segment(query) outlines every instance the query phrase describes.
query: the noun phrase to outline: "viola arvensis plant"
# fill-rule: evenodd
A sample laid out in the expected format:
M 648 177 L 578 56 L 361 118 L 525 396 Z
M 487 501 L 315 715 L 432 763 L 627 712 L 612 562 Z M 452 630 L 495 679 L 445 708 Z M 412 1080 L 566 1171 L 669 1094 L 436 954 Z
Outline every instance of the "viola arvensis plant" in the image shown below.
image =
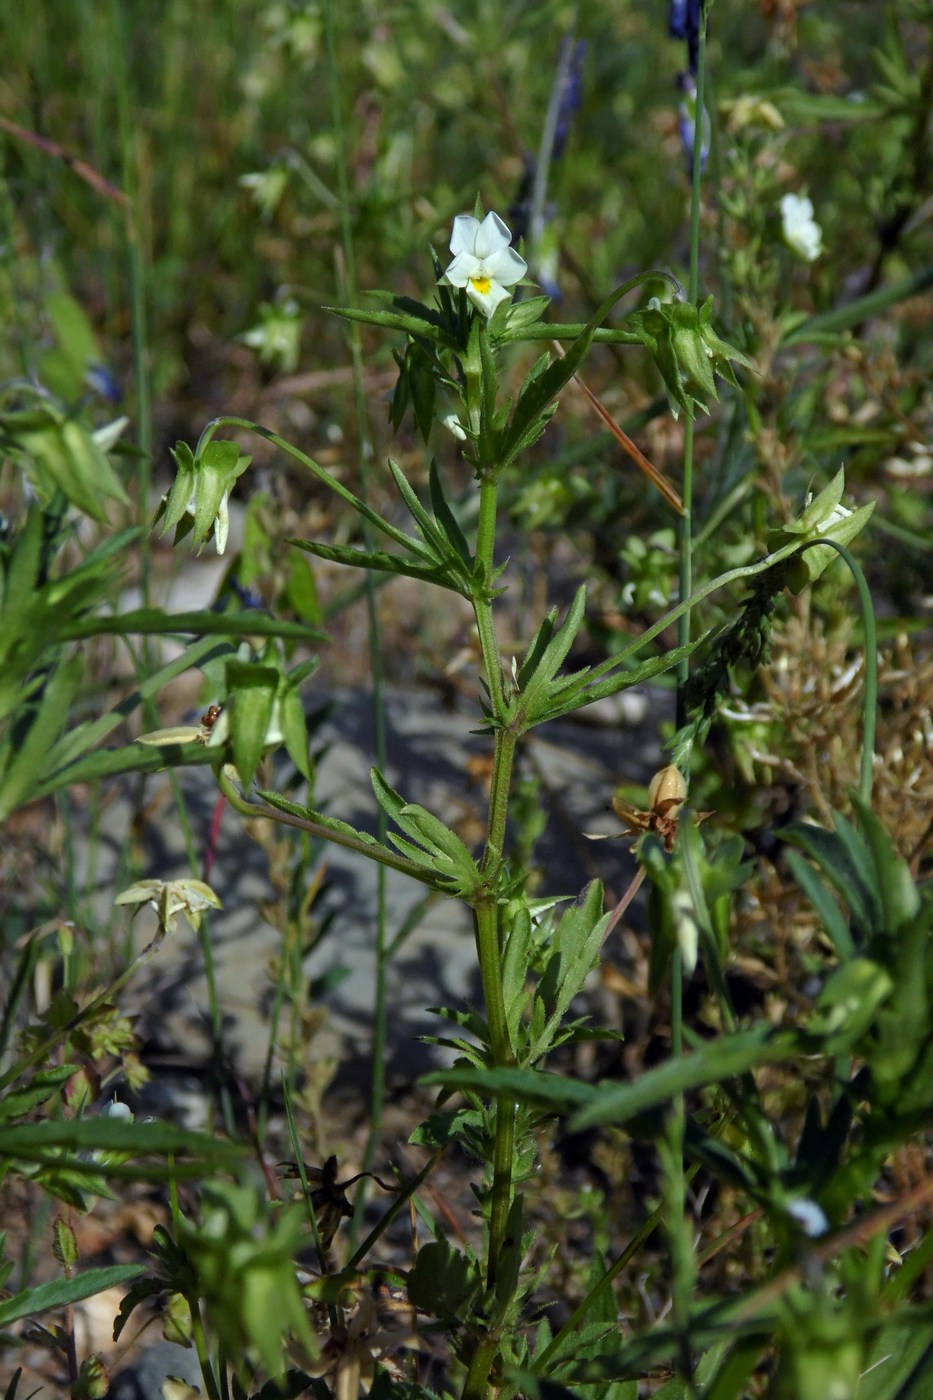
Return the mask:
M 527 269 L 526 261 L 510 246 L 512 233 L 497 214 L 490 212 L 481 222 L 471 215 L 456 215 L 449 246 L 454 258 L 445 273 L 446 280 L 454 287 L 465 289 L 472 303 L 489 319 L 499 305 L 510 298 L 510 288 L 520 281 Z

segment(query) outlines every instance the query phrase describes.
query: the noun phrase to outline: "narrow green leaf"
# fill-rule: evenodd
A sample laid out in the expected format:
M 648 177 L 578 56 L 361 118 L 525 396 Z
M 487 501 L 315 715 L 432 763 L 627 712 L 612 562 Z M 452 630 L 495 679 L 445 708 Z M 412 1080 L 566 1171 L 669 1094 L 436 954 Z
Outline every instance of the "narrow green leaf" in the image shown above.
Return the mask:
M 861 833 L 870 850 L 880 905 L 880 918 L 887 932 L 894 933 L 902 924 L 915 917 L 921 906 L 921 896 L 906 861 L 898 852 L 884 824 L 867 803 L 856 797 L 854 803 L 858 816 Z
M 443 558 L 445 554 L 445 542 L 442 534 L 402 472 L 397 463 L 390 459 L 389 467 L 397 488 L 426 542 L 426 547 L 414 542 L 412 552 L 417 553 L 430 562 Z
M 458 593 L 464 593 L 463 585 L 457 580 L 450 578 L 442 561 L 431 565 L 410 563 L 400 556 L 344 546 L 335 546 L 289 538 L 285 542 L 297 547 L 316 557 L 349 566 L 401 576 L 405 576 L 436 585 Z
M 436 459 L 432 459 L 430 467 L 429 478 L 432 507 L 437 521 L 444 533 L 449 544 L 468 567 L 472 568 L 473 561 L 468 542 L 445 496 L 437 466 Z
M 877 893 L 871 890 L 868 883 L 871 877 L 871 862 L 867 848 L 847 822 L 845 835 L 839 825 L 846 820 L 836 814 L 836 829 L 832 833 L 812 823 L 793 823 L 782 829 L 782 839 L 802 849 L 817 865 L 826 879 L 838 892 L 852 913 L 854 919 L 867 936 L 874 930 L 878 905 Z
M 415 336 L 429 336 L 444 343 L 448 342 L 450 338 L 442 333 L 437 315 L 424 308 L 425 315 L 407 314 L 401 311 L 372 311 L 356 308 L 342 308 L 326 307 L 321 309 L 330 311 L 344 319 L 362 324 L 378 326 L 384 329 L 397 330 Z
M 530 1058 L 534 1060 L 545 1054 L 572 1000 L 580 991 L 586 978 L 595 965 L 610 915 L 603 913 L 603 888 L 600 881 L 594 880 L 587 885 L 581 899 L 564 912 L 554 933 L 549 963 L 536 994 L 545 1005 L 547 1018 L 540 1032 L 532 1036 L 529 1047 Z
M 401 825 L 399 818 L 405 804 L 404 800 L 387 782 L 379 770 L 374 767 L 370 771 L 370 779 L 376 799 L 380 806 L 397 825 Z
M 20 630 L 20 623 L 33 603 L 38 581 L 44 531 L 43 512 L 37 504 L 30 508 L 25 523 L 17 534 L 7 569 L 6 586 L 3 602 L 3 613 L 0 619 L 0 652 L 6 653 Z
M 878 315 L 892 306 L 924 293 L 933 285 L 933 266 L 927 266 L 894 283 L 889 284 L 832 310 L 815 315 L 806 320 L 785 338 L 782 345 L 788 347 L 793 345 L 810 342 L 828 333 L 836 333 L 853 328 Z
M 315 823 L 336 834 L 350 837 L 357 841 L 374 847 L 380 845 L 375 837 L 368 833 L 355 828 L 343 821 L 289 800 L 279 793 L 270 790 L 258 789 L 256 794 L 270 805 L 284 812 Z
M 19 1089 L 7 1091 L 0 1099 L 0 1123 L 8 1122 L 12 1119 L 23 1116 L 54 1096 L 79 1067 L 75 1064 L 66 1064 L 47 1070 L 37 1072 L 27 1085 Z
M 70 781 L 65 775 L 57 782 L 62 770 L 124 722 L 144 701 L 159 693 L 167 683 L 185 671 L 222 654 L 224 648 L 211 637 L 200 639 L 192 643 L 179 655 L 150 675 L 140 684 L 139 688 L 112 710 L 95 721 L 88 721 L 74 726 L 55 744 L 50 752 L 47 771 L 50 776 L 44 780 L 42 795 L 52 790 L 50 783 L 61 786 Z M 126 754 L 138 753 L 136 746 L 131 746 L 121 751 Z
M 200 743 L 179 744 L 172 746 L 145 748 L 137 744 L 99 751 L 81 758 L 45 778 L 38 786 L 33 796 L 37 798 L 58 790 L 64 786 L 129 773 L 152 773 L 184 765 L 216 764 L 224 758 L 221 750 L 208 748 Z
M 267 636 L 322 641 L 329 641 L 327 634 L 302 622 L 278 619 L 258 610 L 217 613 L 202 610 L 171 614 L 157 608 L 144 608 L 112 616 L 103 616 L 72 623 L 62 628 L 60 635 L 63 640 L 76 640 L 99 635 L 171 635 L 188 633 L 203 636 Z
M 582 584 L 578 589 L 562 625 L 547 642 L 537 661 L 533 672 L 523 687 L 522 708 L 527 717 L 529 723 L 538 723 L 537 715 L 556 672 L 570 651 L 583 620 L 586 600 L 586 587 Z M 542 628 L 539 634 L 542 641 L 546 634 Z
M 779 1064 L 798 1057 L 804 1052 L 805 1038 L 796 1032 L 776 1032 L 769 1026 L 758 1026 L 718 1038 L 692 1053 L 666 1062 L 647 1071 L 634 1083 L 618 1086 L 601 1086 L 592 1102 L 575 1113 L 570 1123 L 571 1132 L 607 1123 L 622 1124 L 646 1110 L 669 1102 L 674 1096 L 734 1077 L 763 1064 Z
M 28 1289 L 0 1302 L 0 1326 L 5 1327 L 25 1317 L 33 1317 L 50 1310 L 60 1308 L 135 1279 L 146 1271 L 142 1264 L 128 1264 L 89 1269 L 70 1279 L 60 1279 Z
M 535 1070 L 509 1069 L 482 1070 L 452 1069 L 436 1071 L 422 1078 L 425 1084 L 441 1085 L 448 1090 L 468 1090 L 492 1096 L 509 1095 L 520 1101 L 571 1115 L 569 1127 L 572 1132 L 608 1123 L 623 1124 L 645 1111 L 668 1102 L 676 1095 L 732 1078 L 760 1065 L 784 1063 L 812 1051 L 812 1044 L 803 1032 L 775 1030 L 769 1026 L 761 1026 L 719 1038 L 694 1052 L 653 1067 L 632 1083 L 620 1085 L 592 1085 Z
M 787 852 L 788 863 L 795 880 L 809 900 L 819 917 L 825 931 L 831 940 L 841 960 L 846 962 L 855 956 L 856 949 L 847 922 L 838 905 L 813 869 L 798 852 L 792 850 Z
M 463 1090 L 490 1096 L 512 1096 L 522 1102 L 564 1113 L 592 1103 L 598 1096 L 597 1088 L 559 1075 L 532 1069 L 515 1069 L 503 1068 L 483 1070 L 453 1068 L 430 1072 L 421 1079 L 423 1084 L 440 1086 L 449 1091 Z
M 137 1156 L 182 1153 L 195 1156 L 203 1161 L 232 1162 L 243 1158 L 244 1148 L 211 1134 L 185 1130 L 164 1122 L 128 1122 L 112 1119 L 82 1119 L 78 1120 L 49 1120 L 26 1124 L 0 1125 L 0 1154 L 26 1160 L 45 1159 L 51 1150 L 80 1152 L 93 1151 L 127 1153 Z M 101 1163 L 92 1164 L 97 1171 L 105 1170 Z
M 66 721 L 69 707 L 84 665 L 80 656 L 73 656 L 58 667 L 46 685 L 38 708 L 27 732 L 20 742 L 16 756 L 0 782 L 0 821 L 5 820 L 8 815 L 25 800 L 32 798 L 37 783 L 45 776 L 49 752 Z

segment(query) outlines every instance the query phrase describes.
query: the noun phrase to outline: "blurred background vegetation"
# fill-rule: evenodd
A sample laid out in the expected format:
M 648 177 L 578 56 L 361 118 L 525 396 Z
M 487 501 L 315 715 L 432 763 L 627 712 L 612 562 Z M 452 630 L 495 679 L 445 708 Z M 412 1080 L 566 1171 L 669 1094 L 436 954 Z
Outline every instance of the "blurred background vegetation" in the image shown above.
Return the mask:
M 618 283 L 653 266 L 687 280 L 690 193 L 682 114 L 686 46 L 667 35 L 668 5 L 620 0 L 477 0 L 467 8 L 429 0 L 350 0 L 331 6 L 282 0 L 44 1 L 7 16 L 0 90 L 0 409 L 16 409 L 27 386 L 93 429 L 126 412 L 122 476 L 131 504 L 110 501 L 108 523 L 83 521 L 79 551 L 121 524 L 148 522 L 173 473 L 168 449 L 222 412 L 248 416 L 283 434 L 357 490 L 365 463 L 381 508 L 391 509 L 386 455 L 423 483 L 427 469 L 413 422 L 390 433 L 388 403 L 397 374 L 390 337 L 361 331 L 363 398 L 355 394 L 351 331 L 325 307 L 358 303 L 371 288 L 431 301 L 433 246 L 443 268 L 452 219 L 480 199 L 524 239 L 532 275 L 554 298 L 553 319 L 584 322 Z M 698 578 L 761 555 L 770 529 L 797 514 L 807 492 L 845 465 L 850 503 L 877 502 L 869 532 L 857 543 L 881 617 L 881 680 L 876 807 L 917 877 L 929 872 L 933 810 L 931 603 L 933 599 L 933 162 L 933 12 L 925 0 L 714 0 L 708 51 L 710 138 L 701 212 L 700 294 L 714 296 L 716 329 L 756 365 L 696 426 Z M 812 912 L 773 856 L 773 827 L 804 811 L 824 819 L 846 805 L 858 768 L 859 628 L 848 576 L 832 568 L 813 591 L 781 607 L 767 670 L 737 680 L 696 780 L 695 806 L 714 809 L 765 858 L 735 913 L 744 968 L 774 1021 L 800 1002 L 816 937 Z M 587 578 L 589 646 L 595 658 L 662 612 L 676 587 L 675 522 L 572 385 L 551 427 L 503 490 L 513 562 L 510 623 L 520 643 L 550 597 Z M 347 539 L 355 522 L 333 518 L 332 502 L 263 445 L 242 489 L 238 581 L 284 614 L 327 625 L 354 594 L 355 580 L 283 559 L 282 535 Z M 596 346 L 582 377 L 660 470 L 678 481 L 684 440 L 648 355 L 624 347 Z M 450 682 L 451 648 L 464 637 L 405 605 L 383 615 L 387 675 Z M 804 263 L 783 242 L 780 199 L 808 193 L 823 235 L 822 256 Z M 0 511 L 14 520 L 30 496 L 4 432 Z M 448 480 L 469 484 L 456 439 L 438 428 L 430 444 Z M 35 895 L 13 831 L 2 862 L 25 905 Z M 346 651 L 361 631 L 341 627 L 329 666 L 351 680 L 366 673 Z M 82 714 L 98 703 L 111 652 L 100 653 L 84 684 Z M 547 1155 L 544 1188 L 561 1200 L 563 1163 Z M 709 600 L 704 626 L 735 615 L 731 601 Z M 7 943 L 40 917 L 33 907 L 7 924 Z M 475 660 L 465 653 L 462 682 L 475 694 Z M 537 831 L 534 793 L 519 842 Z M 134 568 L 147 587 L 147 545 Z M 512 366 L 517 387 L 531 352 Z

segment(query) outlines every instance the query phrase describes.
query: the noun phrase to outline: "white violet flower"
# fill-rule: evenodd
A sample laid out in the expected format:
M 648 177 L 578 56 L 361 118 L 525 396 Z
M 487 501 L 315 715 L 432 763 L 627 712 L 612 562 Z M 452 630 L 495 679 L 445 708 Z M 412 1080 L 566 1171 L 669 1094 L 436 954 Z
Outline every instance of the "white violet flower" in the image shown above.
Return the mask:
M 783 236 L 788 247 L 802 259 L 811 263 L 822 254 L 822 231 L 814 216 L 814 207 L 809 197 L 789 193 L 783 196 L 780 202 Z
M 504 222 L 493 212 L 489 212 L 482 222 L 469 215 L 455 216 L 449 250 L 455 255 L 444 276 L 452 286 L 465 289 L 470 300 L 489 319 L 498 306 L 510 297 L 509 291 L 527 271 L 526 261 L 510 246 L 511 234 Z
M 786 1206 L 787 1213 L 801 1228 L 808 1237 L 816 1238 L 829 1232 L 829 1221 L 820 1206 L 811 1199 L 802 1197 L 790 1200 Z

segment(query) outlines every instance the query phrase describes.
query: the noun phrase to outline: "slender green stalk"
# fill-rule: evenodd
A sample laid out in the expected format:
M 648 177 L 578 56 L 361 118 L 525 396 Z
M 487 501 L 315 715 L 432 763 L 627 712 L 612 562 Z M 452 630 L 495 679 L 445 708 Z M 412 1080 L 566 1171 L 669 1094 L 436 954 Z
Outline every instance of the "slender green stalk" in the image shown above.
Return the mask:
M 516 735 L 509 730 L 497 731 L 494 754 L 487 831 L 487 837 L 482 866 L 485 873 L 490 873 L 503 854 L 507 823 L 512 771 L 517 741 Z
M 110 17 L 112 40 L 110 46 L 115 86 L 122 186 L 127 198 L 125 219 L 131 315 L 133 362 L 136 414 L 136 435 L 141 454 L 134 471 L 139 513 L 144 517 L 148 513 L 151 485 L 152 421 L 151 392 L 148 357 L 148 324 L 145 268 L 139 233 L 138 202 L 137 154 L 132 122 L 132 110 L 127 62 L 127 40 L 123 0 L 111 0 Z M 145 605 L 149 598 L 149 551 L 145 540 L 141 546 L 141 594 Z
M 359 1268 L 378 1240 L 434 1169 L 449 1144 L 445 1143 L 437 1148 L 415 1177 L 409 1181 L 368 1235 L 347 1260 L 343 1270 L 348 1274 Z
M 196 1294 L 186 1295 L 192 1328 L 192 1336 L 208 1400 L 221 1400 L 221 1395 L 217 1387 L 210 1361 L 204 1325 L 199 1300 Z
M 339 297 L 343 304 L 353 304 L 359 299 L 352 220 L 348 149 L 342 109 L 333 0 L 325 0 L 323 9 L 331 123 L 337 154 L 336 168 L 344 278 Z M 385 1089 L 385 1054 L 388 1014 L 387 983 L 388 950 L 385 866 L 377 871 L 376 952 L 371 1066 L 370 1128 L 362 1161 L 363 1171 L 371 1170 L 380 1141 Z M 369 658 L 373 685 L 373 708 L 375 739 L 375 763 L 382 772 L 386 767 L 387 753 L 381 634 L 376 601 L 376 586 L 372 571 L 366 571 L 366 598 Z M 358 323 L 351 321 L 349 335 L 353 375 L 355 410 L 359 455 L 361 500 L 369 504 L 369 463 L 372 453 L 367 426 L 368 416 L 364 389 L 362 345 Z M 364 1176 L 359 1183 L 350 1230 L 351 1243 L 357 1236 L 369 1182 Z M 384 843 L 387 829 L 387 818 L 381 807 L 377 814 L 377 838 Z M 373 542 L 368 522 L 363 520 L 364 547 L 371 550 Z
M 869 588 L 863 572 L 851 553 L 846 547 L 833 540 L 822 540 L 813 543 L 830 544 L 842 556 L 854 578 L 859 599 L 864 634 L 865 680 L 863 695 L 863 727 L 860 763 L 859 796 L 864 803 L 870 805 L 872 797 L 877 705 L 878 667 L 877 641 L 874 608 Z
M 495 1361 L 499 1346 L 498 1337 L 486 1336 L 478 1341 L 472 1355 L 462 1393 L 462 1400 L 480 1400 L 485 1393 L 491 1369 Z
M 496 731 L 486 840 L 481 869 L 492 882 L 504 851 L 512 773 L 517 736 L 506 724 L 506 700 L 503 685 L 501 656 L 495 632 L 492 604 L 486 593 L 493 577 L 498 473 L 495 463 L 487 462 L 480 469 L 480 500 L 476 542 L 476 561 L 483 594 L 472 601 L 493 716 L 501 723 Z M 502 949 L 499 904 L 493 889 L 474 906 L 474 923 L 493 1067 L 505 1067 L 514 1063 L 504 1001 L 501 959 Z M 496 1099 L 486 1280 L 489 1290 L 495 1287 L 498 1264 L 505 1242 L 513 1189 L 513 1167 L 517 1103 L 506 1095 Z M 498 1351 L 498 1339 L 488 1333 L 477 1340 L 463 1391 L 464 1400 L 480 1400 Z M 482 420 L 486 390 L 481 367 L 469 367 L 467 381 L 467 413 L 477 426 Z
M 514 1057 L 508 1030 L 502 986 L 498 906 L 492 899 L 477 906 L 474 912 L 477 947 L 494 1067 L 512 1066 Z M 508 1215 L 511 1204 L 516 1102 L 508 1097 L 497 1097 L 487 1271 L 487 1287 L 494 1288 L 498 1259 L 505 1241 Z
M 321 1277 L 325 1277 L 329 1273 L 325 1248 L 321 1236 L 304 1159 L 300 1135 L 294 1113 L 291 1088 L 283 1078 L 282 1085 L 284 1102 L 289 1136 L 304 1199 L 306 1212 L 311 1229 Z
M 529 231 L 529 254 L 533 267 L 539 248 L 540 239 L 545 228 L 545 208 L 550 170 L 559 118 L 567 81 L 574 56 L 575 38 L 571 29 L 563 39 L 536 160 L 528 225 Z
M 705 88 L 706 6 L 703 2 L 701 12 L 694 121 L 688 293 L 691 302 L 696 303 L 698 297 L 700 220 Z M 693 587 L 693 471 L 694 419 L 687 416 L 684 428 L 684 451 L 682 497 L 683 511 L 679 521 L 679 591 L 681 600 L 689 598 Z M 678 667 L 677 708 L 677 728 L 686 722 L 684 691 L 689 675 L 689 661 L 685 658 Z M 691 635 L 691 612 L 688 608 L 679 619 L 678 644 L 683 647 L 689 644 Z
M 685 1125 L 685 1103 L 683 1093 L 674 1096 L 670 1126 L 670 1159 L 668 1163 L 666 1196 L 670 1217 L 669 1224 L 672 1249 L 673 1281 L 672 1292 L 674 1325 L 681 1333 L 681 1348 L 686 1361 L 688 1354 L 685 1330 L 689 1318 L 683 1236 L 686 1188 L 683 1148 Z M 701 0 L 696 90 L 694 116 L 688 297 L 695 305 L 698 298 L 701 189 L 703 161 L 707 3 Z M 694 418 L 690 416 L 685 421 L 682 495 L 683 509 L 679 522 L 679 596 L 681 601 L 689 599 L 693 591 Z M 671 963 L 671 1055 L 675 1060 L 683 1054 L 683 971 L 679 950 L 675 950 Z M 686 724 L 686 688 L 689 678 L 689 657 L 684 656 L 677 669 L 677 728 Z M 691 641 L 691 608 L 686 608 L 678 622 L 678 645 L 685 649 Z M 689 1374 L 684 1368 L 684 1374 L 689 1384 Z

